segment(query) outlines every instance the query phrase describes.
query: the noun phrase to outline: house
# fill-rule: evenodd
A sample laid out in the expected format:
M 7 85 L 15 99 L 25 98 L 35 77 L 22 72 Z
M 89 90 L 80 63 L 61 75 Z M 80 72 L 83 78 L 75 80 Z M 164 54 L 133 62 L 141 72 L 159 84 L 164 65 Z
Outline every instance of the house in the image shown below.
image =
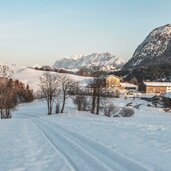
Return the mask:
M 138 86 L 136 85 L 125 82 L 124 83 L 122 78 L 115 75 L 110 75 L 106 77 L 105 80 L 105 84 L 106 82 L 105 86 L 106 88 L 110 88 L 113 92 L 117 92 L 116 91 L 121 93 L 130 92 L 137 92 L 138 90 Z
M 105 78 L 106 83 L 106 87 L 114 87 L 112 88 L 116 87 L 119 87 L 120 85 L 121 80 L 123 79 L 115 75 L 110 75 Z
M 109 97 L 115 97 L 119 95 L 121 93 L 136 93 L 138 90 L 138 86 L 136 85 L 124 82 L 122 82 L 122 78 L 119 77 L 114 75 L 110 75 L 106 77 L 107 76 L 101 75 L 103 76 L 98 77 L 93 81 L 86 86 L 85 91 L 85 92 L 89 94 L 93 93 L 93 90 L 100 88 L 104 88 L 102 89 L 106 91 L 103 91 L 104 94 L 102 95 L 105 95 Z
M 144 93 L 160 93 L 171 92 L 171 82 L 146 82 L 142 83 L 139 87 L 139 90 Z
M 106 80 L 106 87 L 117 88 L 121 90 L 126 90 L 130 91 L 133 90 L 137 91 L 138 90 L 138 86 L 136 85 L 125 82 L 122 82 L 122 78 L 115 75 L 109 75 L 111 76 L 107 76 L 105 80 Z

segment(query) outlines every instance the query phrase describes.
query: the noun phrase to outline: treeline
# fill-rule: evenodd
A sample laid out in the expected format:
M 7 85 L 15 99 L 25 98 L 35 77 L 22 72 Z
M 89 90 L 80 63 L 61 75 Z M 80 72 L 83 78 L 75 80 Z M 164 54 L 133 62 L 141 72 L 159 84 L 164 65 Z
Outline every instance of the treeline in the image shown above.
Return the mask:
M 29 102 L 33 101 L 33 91 L 29 89 L 29 87 L 28 85 L 26 86 L 21 82 L 19 80 L 15 80 L 11 78 L 1 77 L 0 78 L 0 107 L 1 119 L 7 118 L 11 118 L 11 110 L 15 108 L 17 105 L 18 104 L 24 102 Z
M 125 82 L 126 81 L 130 81 L 134 79 L 134 80 L 136 79 L 138 83 L 140 83 L 144 81 L 163 81 L 170 82 L 171 80 L 171 64 L 167 63 L 163 64 L 157 65 L 145 67 L 141 67 L 129 70 L 122 70 L 114 72 L 114 74 L 120 76 L 124 77 Z
M 69 74 L 73 74 L 81 76 L 93 76 L 91 72 L 91 68 L 83 67 L 82 67 L 76 71 L 74 72 L 66 69 L 58 68 L 52 68 L 49 66 L 45 67 L 40 67 L 30 68 L 33 69 L 41 71 L 50 71 L 60 73 Z M 108 73 L 107 71 L 106 74 Z
M 53 68 L 49 66 L 45 66 L 47 67 L 34 67 L 36 68 L 27 67 L 29 68 L 41 71 L 50 71 L 60 73 L 64 73 L 67 74 L 65 73 L 71 74 L 75 74 L 75 72 L 74 72 L 60 68 Z

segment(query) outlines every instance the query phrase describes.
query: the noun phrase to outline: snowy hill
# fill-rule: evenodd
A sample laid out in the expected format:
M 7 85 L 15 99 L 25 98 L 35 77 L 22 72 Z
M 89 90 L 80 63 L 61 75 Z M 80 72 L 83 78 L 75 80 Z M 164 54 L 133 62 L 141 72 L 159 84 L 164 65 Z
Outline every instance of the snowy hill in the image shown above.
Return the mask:
M 45 72 L 43 71 L 36 70 L 34 69 L 28 68 L 25 66 L 11 66 L 9 67 L 13 67 L 12 68 L 14 72 L 14 77 L 15 79 L 19 79 L 21 81 L 26 85 L 28 84 L 33 91 L 36 92 L 40 89 L 39 84 L 40 79 L 39 79 L 42 75 Z M 86 77 L 78 76 L 70 74 L 67 74 L 70 78 L 76 81 L 78 81 L 83 85 L 91 79 L 90 77 Z M 55 74 L 60 75 L 61 73 L 50 72 L 53 74 Z
M 76 55 L 71 57 L 67 57 L 56 61 L 53 67 L 68 69 L 78 69 L 84 67 L 90 68 L 93 65 L 97 65 L 104 66 L 104 69 L 107 70 L 114 70 L 119 69 L 123 66 L 124 62 L 123 60 L 115 56 L 110 53 L 106 52 L 107 53 L 93 53 L 89 55 Z
M 135 51 L 131 59 L 124 65 L 123 69 L 133 68 L 135 67 L 142 66 L 159 64 L 166 63 L 171 63 L 171 24 L 168 24 L 157 28 L 152 31 L 138 47 Z

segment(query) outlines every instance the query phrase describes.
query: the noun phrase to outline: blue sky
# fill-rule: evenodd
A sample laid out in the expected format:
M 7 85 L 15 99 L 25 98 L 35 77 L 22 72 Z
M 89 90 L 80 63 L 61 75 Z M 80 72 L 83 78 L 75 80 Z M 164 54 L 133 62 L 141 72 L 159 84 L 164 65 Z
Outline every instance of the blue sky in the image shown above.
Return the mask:
M 35 63 L 52 65 L 56 60 L 66 56 L 69 56 L 77 54 L 89 54 L 95 52 L 104 52 L 108 51 L 126 60 L 128 60 L 132 55 L 137 46 L 143 41 L 150 31 L 156 27 L 170 23 L 171 23 L 171 14 L 170 10 L 171 4 L 171 0 L 91 0 L 0 0 L 0 58 L 11 63 L 30 65 L 35 64 Z

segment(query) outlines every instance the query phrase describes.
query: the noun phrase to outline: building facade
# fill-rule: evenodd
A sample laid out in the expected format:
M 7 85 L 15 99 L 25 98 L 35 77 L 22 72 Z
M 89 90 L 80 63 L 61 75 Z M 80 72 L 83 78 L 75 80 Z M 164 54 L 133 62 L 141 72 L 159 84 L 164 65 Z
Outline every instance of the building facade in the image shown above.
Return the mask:
M 141 85 L 140 90 L 141 92 L 148 93 L 160 93 L 171 92 L 171 83 L 169 82 L 145 82 Z
M 120 92 L 128 92 L 132 91 L 133 92 L 137 92 L 138 90 L 138 86 L 136 85 L 125 82 L 123 82 L 122 78 L 119 77 L 114 75 L 109 75 L 111 76 L 107 76 L 105 79 L 107 89 L 108 88 L 112 88 L 114 90 L 118 90 Z
M 109 75 L 111 76 L 107 76 L 105 80 L 106 82 L 106 87 L 110 87 L 114 88 L 115 87 L 119 87 L 120 85 L 120 83 L 122 79 L 120 77 L 113 75 Z

